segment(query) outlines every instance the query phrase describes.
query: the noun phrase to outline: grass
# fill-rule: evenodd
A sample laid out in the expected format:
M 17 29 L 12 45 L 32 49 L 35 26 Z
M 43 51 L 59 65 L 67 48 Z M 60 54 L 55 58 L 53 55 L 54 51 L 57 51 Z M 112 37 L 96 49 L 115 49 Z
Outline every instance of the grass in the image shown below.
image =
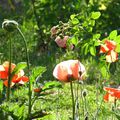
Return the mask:
M 87 120 L 87 118 L 90 120 L 112 120 L 112 116 L 114 116 L 115 117 L 111 110 L 112 103 L 105 103 L 103 100 L 103 96 L 104 92 L 100 93 L 101 92 L 94 87 L 96 86 L 90 85 L 85 85 L 83 88 L 83 85 L 79 85 L 79 90 L 78 88 L 79 94 L 78 101 L 79 105 L 79 109 L 78 113 L 79 113 L 80 120 Z M 69 84 L 64 84 L 62 89 L 56 90 L 58 89 L 54 89 L 55 93 L 44 97 L 44 99 L 37 100 L 35 104 L 35 108 L 33 109 L 38 109 L 40 108 L 46 111 L 48 111 L 49 115 L 47 115 L 47 116 L 36 120 L 70 120 L 71 117 L 72 119 L 72 104 L 71 97 L 70 88 Z M 87 91 L 86 97 L 84 97 L 80 94 L 83 93 L 81 90 L 81 89 Z M 76 84 L 74 87 L 74 94 L 76 91 Z M 117 118 L 114 118 L 114 120 L 117 120 Z M 98 92 L 98 94 L 95 93 Z

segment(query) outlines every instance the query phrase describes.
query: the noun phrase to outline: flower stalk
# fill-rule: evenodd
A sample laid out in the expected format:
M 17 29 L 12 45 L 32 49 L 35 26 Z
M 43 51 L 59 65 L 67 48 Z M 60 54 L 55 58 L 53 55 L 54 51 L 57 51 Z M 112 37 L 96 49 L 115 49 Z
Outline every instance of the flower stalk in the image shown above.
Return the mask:
M 74 97 L 73 88 L 72 79 L 70 82 L 71 93 L 72 101 L 72 108 L 73 120 L 75 120 L 75 104 Z
M 7 101 L 11 100 L 10 99 L 10 92 L 11 78 L 11 69 L 12 55 L 12 42 L 10 37 L 9 44 L 9 64 L 8 77 L 8 82 L 7 95 Z
M 17 29 L 23 39 L 25 47 L 26 58 L 28 71 L 28 79 L 30 75 L 29 70 L 30 72 L 29 60 L 29 56 L 27 47 L 27 43 L 25 38 L 22 32 L 18 26 Z M 28 112 L 29 119 L 31 119 L 31 109 L 32 107 L 31 102 L 31 98 L 32 92 L 31 87 L 32 87 L 30 79 L 29 80 L 29 95 L 28 93 L 29 97 L 29 101 Z

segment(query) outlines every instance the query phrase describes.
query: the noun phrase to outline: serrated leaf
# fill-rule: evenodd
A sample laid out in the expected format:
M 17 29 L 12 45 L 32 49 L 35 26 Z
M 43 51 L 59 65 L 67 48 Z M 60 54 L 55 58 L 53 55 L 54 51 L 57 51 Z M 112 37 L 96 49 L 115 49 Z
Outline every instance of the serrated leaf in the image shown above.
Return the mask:
M 90 50 L 91 55 L 95 56 L 96 54 L 96 50 L 94 46 L 92 46 L 91 45 Z
M 51 82 L 47 82 L 42 89 L 42 90 L 46 90 L 56 88 L 62 88 L 62 84 L 60 82 L 52 81 Z
M 120 115 L 119 114 L 114 112 L 113 115 L 114 113 L 117 119 L 118 120 L 120 120 Z
M 12 73 L 12 75 L 16 74 L 21 70 L 27 67 L 27 63 L 25 62 L 21 62 L 19 63 L 18 63 Z
M 79 20 L 77 18 L 73 18 L 72 20 L 72 24 L 74 24 L 74 25 L 79 23 Z
M 42 75 L 46 70 L 46 67 L 38 66 L 40 67 L 35 67 L 32 71 L 32 73 L 30 77 L 31 81 L 34 81 L 37 77 Z
M 117 30 L 112 31 L 109 35 L 109 39 L 112 40 L 116 39 L 117 35 Z
M 91 17 L 93 19 L 98 19 L 101 15 L 101 13 L 99 12 L 92 12 Z

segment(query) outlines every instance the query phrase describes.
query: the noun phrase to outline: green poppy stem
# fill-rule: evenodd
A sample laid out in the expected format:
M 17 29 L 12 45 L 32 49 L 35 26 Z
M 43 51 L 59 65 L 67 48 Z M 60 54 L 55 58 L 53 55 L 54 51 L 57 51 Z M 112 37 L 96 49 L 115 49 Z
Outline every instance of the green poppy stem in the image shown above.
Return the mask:
M 26 58 L 28 71 L 29 85 L 29 95 L 28 93 L 29 97 L 29 101 L 28 114 L 30 120 L 31 118 L 31 106 L 32 108 L 31 101 L 31 97 L 32 93 L 31 86 L 32 88 L 31 82 L 29 77 L 30 75 L 29 70 L 30 72 L 29 60 L 29 56 L 27 47 L 27 43 L 25 38 L 23 34 L 19 28 L 18 26 L 17 28 L 18 32 L 19 32 L 23 39 L 25 47 Z
M 7 101 L 11 100 L 10 99 L 10 92 L 11 78 L 11 69 L 12 55 L 12 42 L 10 37 L 9 44 L 9 64 L 8 77 L 8 82 L 7 95 Z
M 72 79 L 70 82 L 71 93 L 72 101 L 72 110 L 73 116 L 73 120 L 75 119 L 75 106 L 74 95 L 73 90 Z

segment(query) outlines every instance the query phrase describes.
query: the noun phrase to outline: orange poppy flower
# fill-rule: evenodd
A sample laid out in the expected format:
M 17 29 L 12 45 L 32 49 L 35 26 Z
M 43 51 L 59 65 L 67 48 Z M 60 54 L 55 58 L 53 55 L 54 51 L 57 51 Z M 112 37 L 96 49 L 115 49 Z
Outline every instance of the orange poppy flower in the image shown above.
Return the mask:
M 85 69 L 84 65 L 82 64 L 77 60 L 66 60 L 68 61 L 64 61 L 56 65 L 56 66 L 53 72 L 53 76 L 59 80 L 63 82 L 70 82 L 70 79 L 77 79 L 82 80 L 84 75 L 85 75 L 86 72 Z M 80 73 L 81 71 L 81 75 Z
M 100 47 L 100 53 L 105 53 L 112 50 L 115 50 L 116 46 L 117 46 L 115 42 L 114 41 L 106 40 L 105 39 L 105 44 L 102 44 Z
M 110 63 L 115 62 L 118 60 L 118 53 L 116 52 L 115 51 L 117 45 L 116 44 L 114 41 L 106 40 L 105 39 L 105 44 L 102 44 L 100 47 L 100 53 L 107 53 L 106 57 L 106 61 Z
M 104 97 L 105 102 L 106 101 L 110 101 L 110 98 L 115 99 L 113 100 L 120 99 L 120 89 L 116 88 L 104 87 L 104 90 L 108 92 L 107 93 Z
M 7 79 L 8 77 L 9 66 L 9 62 L 7 61 L 6 61 L 1 65 L 0 66 L 0 78 L 3 79 Z M 16 66 L 15 64 L 11 63 L 11 73 Z
M 8 87 L 8 79 L 9 71 L 8 73 L 9 69 L 9 62 L 8 61 L 4 62 L 1 66 L 0 64 L 0 79 L 3 79 L 5 81 L 3 82 L 6 87 Z M 11 87 L 16 83 L 23 84 L 29 81 L 27 76 L 24 76 L 24 71 L 22 70 L 20 70 L 18 74 L 15 74 L 12 78 L 11 83 Z M 15 64 L 11 63 L 11 73 L 13 71 L 16 66 Z
M 105 96 L 104 94 L 104 101 L 107 102 L 113 102 L 114 103 L 116 99 L 114 96 L 110 96 L 112 95 L 108 93 L 107 92 Z

